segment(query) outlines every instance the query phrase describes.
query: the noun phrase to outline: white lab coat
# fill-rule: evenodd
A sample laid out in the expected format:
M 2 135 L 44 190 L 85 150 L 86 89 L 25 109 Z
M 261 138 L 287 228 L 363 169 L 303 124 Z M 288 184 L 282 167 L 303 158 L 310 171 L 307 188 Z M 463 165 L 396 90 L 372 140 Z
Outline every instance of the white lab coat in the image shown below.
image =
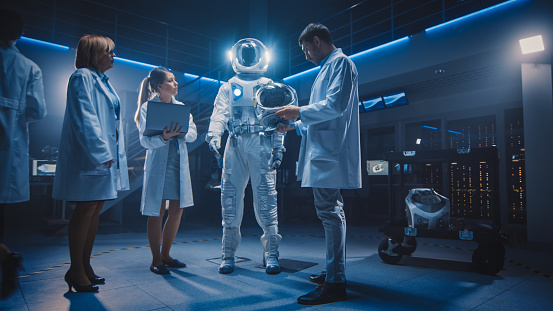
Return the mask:
M 301 129 L 302 139 L 300 148 L 298 168 L 298 180 L 302 180 L 302 187 L 330 188 L 339 189 L 356 189 L 361 187 L 360 137 L 359 131 L 358 92 L 358 74 L 354 63 L 342 53 L 341 49 L 336 49 L 327 58 L 323 64 L 312 88 L 309 104 L 300 108 L 300 116 L 301 120 L 296 122 L 296 127 Z
M 129 185 L 123 126 L 123 122 L 117 122 L 114 104 L 107 95 L 110 92 L 96 71 L 86 68 L 82 68 L 75 71 L 69 79 L 67 94 L 67 102 L 61 136 L 52 195 L 54 199 L 70 201 L 83 201 L 106 200 L 117 198 L 117 190 L 129 190 Z M 109 169 L 102 164 L 112 159 L 116 162 Z
M 0 203 L 13 203 L 26 201 L 30 200 L 29 183 L 29 136 L 27 123 L 44 118 L 46 114 L 46 109 L 44 98 L 42 75 L 40 68 L 33 62 L 27 58 L 13 45 L 4 45 L 0 44 Z
M 169 147 L 169 141 L 165 142 L 160 134 L 148 137 L 143 135 L 145 127 L 147 112 L 147 102 L 141 106 L 139 136 L 141 145 L 147 149 L 146 157 L 144 167 L 144 178 L 140 210 L 143 216 L 159 216 L 164 186 Z M 183 208 L 194 205 L 189 166 L 189 162 L 187 144 L 195 141 L 197 137 L 197 130 L 191 114 L 189 120 L 189 128 L 184 138 L 176 138 L 180 152 L 180 207 Z M 172 96 L 172 103 L 182 105 L 184 104 L 178 101 Z M 152 101 L 160 101 L 157 97 Z M 168 126 L 172 123 L 168 120 Z M 170 120 L 170 115 L 167 119 Z

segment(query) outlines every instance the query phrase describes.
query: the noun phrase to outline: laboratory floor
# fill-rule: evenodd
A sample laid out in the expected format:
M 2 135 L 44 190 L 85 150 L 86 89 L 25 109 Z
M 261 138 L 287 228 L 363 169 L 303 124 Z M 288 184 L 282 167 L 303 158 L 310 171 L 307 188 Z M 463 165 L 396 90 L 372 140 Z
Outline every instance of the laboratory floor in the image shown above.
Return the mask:
M 347 301 L 317 306 L 303 306 L 296 302 L 297 297 L 315 289 L 316 285 L 308 282 L 308 276 L 324 270 L 325 244 L 322 226 L 318 224 L 286 224 L 279 228 L 283 237 L 280 248 L 280 256 L 283 272 L 277 275 L 267 275 L 262 268 L 262 251 L 259 239 L 262 230 L 254 224 L 244 225 L 242 229 L 243 239 L 237 253 L 239 261 L 233 274 L 221 275 L 217 271 L 221 249 L 221 227 L 214 225 L 204 225 L 183 221 L 170 255 L 188 264 L 184 269 L 171 269 L 171 275 L 157 275 L 149 271 L 151 256 L 144 227 L 131 229 L 115 225 L 101 224 L 93 252 L 92 264 L 97 275 L 107 278 L 98 293 L 83 293 L 69 292 L 63 277 L 69 266 L 67 238 L 62 227 L 56 234 L 46 234 L 39 230 L 10 228 L 7 244 L 22 255 L 25 270 L 20 273 L 20 287 L 8 300 L 0 301 L 0 310 L 241 310 L 503 310 L 551 310 L 553 303 L 553 250 L 549 247 L 529 246 L 525 244 L 506 245 L 506 258 L 503 270 L 494 276 L 477 273 L 471 264 L 472 251 L 478 246 L 475 242 L 419 238 L 417 250 L 394 265 L 383 263 L 378 254 L 378 245 L 385 237 L 376 226 L 349 226 L 347 233 Z

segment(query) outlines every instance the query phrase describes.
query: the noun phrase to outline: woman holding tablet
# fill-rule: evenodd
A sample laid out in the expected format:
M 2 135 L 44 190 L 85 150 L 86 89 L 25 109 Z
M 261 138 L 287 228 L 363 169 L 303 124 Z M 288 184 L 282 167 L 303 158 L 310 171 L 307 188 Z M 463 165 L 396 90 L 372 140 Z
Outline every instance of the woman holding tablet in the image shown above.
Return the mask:
M 197 131 L 191 115 L 189 117 L 188 131 L 182 135 L 182 126 L 177 123 L 171 122 L 171 115 L 167 116 L 167 125 L 162 134 L 150 136 L 144 136 L 145 126 L 147 117 L 148 101 L 157 101 L 172 105 L 185 105 L 174 98 L 178 93 L 178 84 L 173 73 L 164 67 L 159 67 L 152 70 L 142 82 L 138 100 L 138 108 L 135 115 L 135 121 L 139 130 L 140 142 L 147 150 L 144 168 L 144 180 L 141 203 L 141 214 L 148 216 L 147 229 L 148 240 L 152 255 L 151 272 L 158 274 L 170 274 L 168 268 L 180 268 L 187 267 L 184 263 L 171 257 L 169 253 L 180 224 L 183 208 L 193 206 L 193 201 L 188 158 L 187 143 L 195 141 L 197 137 Z M 163 227 L 164 210 L 168 210 L 168 216 Z

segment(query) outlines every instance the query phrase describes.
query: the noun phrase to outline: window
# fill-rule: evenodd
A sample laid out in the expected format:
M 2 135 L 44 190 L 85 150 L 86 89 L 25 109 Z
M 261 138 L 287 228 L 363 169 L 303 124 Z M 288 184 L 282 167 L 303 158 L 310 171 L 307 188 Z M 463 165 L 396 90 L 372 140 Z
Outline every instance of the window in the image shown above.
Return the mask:
M 405 92 L 401 91 L 397 92 L 388 92 L 383 95 L 379 95 L 371 96 L 366 99 L 359 99 L 359 112 L 366 112 L 380 110 L 387 108 L 395 107 L 400 106 L 407 105 L 408 103 Z
M 407 105 L 407 99 L 405 93 L 406 92 L 398 92 L 389 94 L 383 96 L 385 106 L 388 107 L 395 107 L 405 105 Z

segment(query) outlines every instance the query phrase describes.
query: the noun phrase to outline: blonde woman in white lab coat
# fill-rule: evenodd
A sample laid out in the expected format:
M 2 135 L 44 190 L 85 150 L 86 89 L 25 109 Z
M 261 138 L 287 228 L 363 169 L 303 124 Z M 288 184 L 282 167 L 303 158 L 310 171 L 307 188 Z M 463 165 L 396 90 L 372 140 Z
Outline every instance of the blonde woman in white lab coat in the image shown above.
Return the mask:
M 105 74 L 114 64 L 114 42 L 109 38 L 100 36 L 86 35 L 81 38 L 78 44 L 75 60 L 75 71 L 69 79 L 67 90 L 67 100 L 57 159 L 57 164 L 52 193 L 52 197 L 58 200 L 72 201 L 77 204 L 68 225 L 68 236 L 71 265 L 65 276 L 69 289 L 74 288 L 78 292 L 97 292 L 99 287 L 93 285 L 105 283 L 105 279 L 96 275 L 90 263 L 90 258 L 96 235 L 99 222 L 99 216 L 105 201 L 117 198 L 119 190 L 129 190 L 128 172 L 124 141 L 123 122 L 121 122 L 120 99 Z
M 141 203 L 141 214 L 148 216 L 147 229 L 148 240 L 152 254 L 152 262 L 149 270 L 157 274 L 170 274 L 169 268 L 185 268 L 185 264 L 169 255 L 170 249 L 178 230 L 184 208 L 194 205 L 190 178 L 187 143 L 195 141 L 197 137 L 196 127 L 190 114 L 188 129 L 185 135 L 181 135 L 182 125 L 172 123 L 169 115 L 167 119 L 168 123 L 166 128 L 161 135 L 144 136 L 148 101 L 157 101 L 169 104 L 184 105 L 173 97 L 178 94 L 178 84 L 173 73 L 165 68 L 159 67 L 152 70 L 142 83 L 138 101 L 138 107 L 135 118 L 139 131 L 140 142 L 147 150 L 144 171 L 144 180 Z M 166 210 L 168 210 L 168 216 L 164 226 L 162 222 Z

